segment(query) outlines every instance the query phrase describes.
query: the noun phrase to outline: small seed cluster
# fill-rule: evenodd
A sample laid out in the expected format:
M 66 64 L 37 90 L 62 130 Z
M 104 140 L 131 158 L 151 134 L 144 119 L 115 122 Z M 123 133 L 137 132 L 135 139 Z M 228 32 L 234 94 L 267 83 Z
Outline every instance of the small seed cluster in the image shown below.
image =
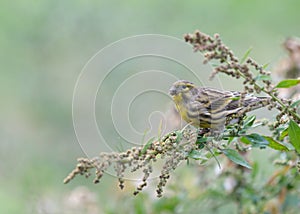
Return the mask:
M 183 130 L 170 133 L 164 136 L 161 140 L 157 140 L 143 147 L 134 147 L 124 152 L 119 153 L 115 152 L 109 153 L 101 153 L 98 157 L 91 159 L 83 158 L 79 158 L 76 168 L 65 178 L 64 183 L 69 183 L 77 174 L 84 175 L 87 177 L 91 176 L 90 170 L 95 168 L 95 176 L 94 183 L 99 183 L 106 170 L 112 165 L 114 169 L 119 182 L 119 186 L 122 190 L 124 187 L 125 177 L 124 172 L 129 169 L 132 173 L 140 169 L 143 173 L 142 183 L 137 187 L 133 194 L 136 195 L 147 185 L 147 181 L 153 170 L 152 165 L 159 158 L 163 160 L 164 162 L 159 178 L 159 182 L 156 190 L 158 198 L 162 196 L 163 190 L 167 182 L 170 177 L 170 173 L 176 169 L 180 162 L 187 159 L 190 152 L 194 149 L 198 149 L 195 143 L 197 136 L 196 134 L 188 129 L 183 129 Z

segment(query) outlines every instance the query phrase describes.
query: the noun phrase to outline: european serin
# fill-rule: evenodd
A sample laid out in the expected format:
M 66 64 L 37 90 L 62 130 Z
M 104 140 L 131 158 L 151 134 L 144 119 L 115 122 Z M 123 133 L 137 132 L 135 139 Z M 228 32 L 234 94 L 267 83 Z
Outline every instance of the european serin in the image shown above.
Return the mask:
M 267 104 L 269 99 L 268 97 L 257 97 L 250 95 L 242 96 L 241 92 L 231 91 L 221 91 L 216 89 L 205 87 L 198 87 L 191 82 L 184 80 L 179 80 L 174 83 L 170 89 L 170 93 L 176 105 L 178 112 L 185 121 L 196 127 L 205 128 L 209 128 L 213 132 L 219 132 L 223 130 L 229 118 L 235 115 L 243 114 L 261 107 Z

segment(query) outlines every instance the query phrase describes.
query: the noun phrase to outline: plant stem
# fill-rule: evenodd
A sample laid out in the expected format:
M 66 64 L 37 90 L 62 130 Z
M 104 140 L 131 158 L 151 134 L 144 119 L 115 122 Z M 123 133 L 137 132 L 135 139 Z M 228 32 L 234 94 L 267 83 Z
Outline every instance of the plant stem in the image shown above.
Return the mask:
M 299 115 L 295 112 L 290 109 L 277 97 L 270 91 L 267 90 L 263 87 L 262 87 L 255 82 L 254 83 L 255 86 L 260 88 L 263 92 L 267 94 L 273 99 L 284 109 L 286 108 L 286 111 L 299 121 L 300 121 L 300 115 Z M 240 76 L 244 79 L 246 80 L 246 79 L 245 75 L 239 70 L 240 69 L 234 68 L 235 71 L 239 72 Z M 227 59 L 223 58 L 221 61 L 223 60 L 227 65 L 231 65 L 230 64 Z

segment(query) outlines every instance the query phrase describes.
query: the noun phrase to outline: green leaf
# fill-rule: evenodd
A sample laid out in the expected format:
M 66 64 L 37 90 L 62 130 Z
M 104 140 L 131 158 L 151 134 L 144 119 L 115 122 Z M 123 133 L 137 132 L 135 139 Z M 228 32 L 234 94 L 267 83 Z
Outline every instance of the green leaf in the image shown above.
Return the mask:
M 161 137 L 163 126 L 162 128 L 163 124 L 163 122 L 161 119 L 159 125 L 158 129 L 158 133 L 157 137 L 158 135 L 158 140 L 161 141 Z
M 228 140 L 228 145 L 237 138 L 235 137 L 229 137 Z
M 271 137 L 267 136 L 264 136 L 254 133 L 249 135 L 244 136 L 241 138 L 240 139 L 243 143 L 250 144 L 255 147 L 265 148 L 267 146 L 276 150 L 283 151 L 289 151 L 289 148 L 282 144 L 283 143 L 278 142 Z
M 147 200 L 145 196 L 141 194 L 139 194 L 138 197 L 136 197 L 133 203 L 133 207 L 134 213 L 138 214 L 142 214 L 147 212 L 146 208 L 145 203 L 142 202 L 146 200 Z
M 142 144 L 144 144 L 145 138 L 149 130 L 150 129 L 146 129 L 143 134 L 142 140 Z
M 245 53 L 241 60 L 240 59 L 240 64 L 243 64 L 250 54 L 252 50 L 251 46 Z
M 188 157 L 196 160 L 208 160 L 208 158 L 203 155 L 201 151 L 196 150 L 192 150 L 188 155 Z
M 256 76 L 255 79 L 256 80 L 268 80 L 266 81 L 270 80 L 269 81 L 273 79 L 269 76 L 271 75 L 262 75 L 260 74 Z
M 151 209 L 153 209 L 153 212 L 151 213 L 175 213 L 178 206 L 180 206 L 182 203 L 182 199 L 177 195 L 173 195 L 175 196 L 166 197 L 161 198 L 161 200 L 157 200 L 154 204 L 153 202 Z M 149 200 L 148 198 L 142 200 L 145 201 L 143 202 L 139 201 L 139 203 L 148 208 L 144 202 Z M 145 211 L 142 213 L 150 213 L 146 211 Z M 136 213 L 135 211 L 132 213 Z M 121 213 L 123 212 L 118 212 Z
M 267 63 L 263 65 L 262 68 L 264 70 L 268 67 L 270 63 Z
M 291 143 L 294 147 L 297 153 L 300 154 L 300 128 L 296 122 L 292 120 L 291 119 L 289 125 L 288 129 L 288 133 L 290 140 Z
M 282 141 L 288 134 L 288 127 L 284 129 L 281 133 L 279 137 L 279 140 Z
M 216 63 L 214 63 L 209 64 L 213 67 L 217 67 L 221 65 Z
M 255 128 L 263 125 L 266 124 L 266 120 L 263 120 L 255 122 L 252 126 L 252 128 Z
M 236 96 L 238 97 L 233 97 L 229 99 L 235 101 L 240 100 L 240 96 Z
M 206 141 L 207 143 L 207 138 L 205 137 L 200 137 L 202 138 L 197 138 L 196 144 L 197 144 L 199 149 L 203 149 L 205 145 Z
M 294 102 L 290 105 L 291 108 L 298 107 L 300 103 L 300 100 L 298 100 Z
M 200 144 L 205 143 L 210 139 L 207 137 L 200 137 L 202 138 L 197 138 L 196 144 Z
M 285 151 L 289 151 L 289 149 L 284 145 L 279 142 L 275 141 L 272 137 L 267 136 L 263 136 L 269 143 L 268 147 L 269 146 L 271 148 L 276 149 L 274 150 Z
M 205 148 L 204 147 L 207 142 L 212 140 L 214 138 L 212 137 L 198 137 L 196 143 L 197 144 L 199 149 Z
M 143 148 L 141 152 L 141 154 L 147 153 L 146 152 L 151 145 L 153 141 L 155 138 L 156 137 L 153 137 L 149 139 Z
M 175 142 L 178 143 L 182 140 L 183 136 L 182 132 L 180 131 L 175 131 L 176 137 L 177 137 Z
M 257 116 L 253 115 L 249 117 L 247 117 L 244 121 L 244 125 L 242 125 L 246 128 L 251 127 L 253 124 L 256 118 L 256 117 Z
M 244 136 L 239 139 L 239 140 L 245 144 L 251 144 L 251 143 L 246 136 Z
M 251 169 L 251 167 L 249 163 L 235 150 L 231 149 L 226 149 L 222 150 L 223 154 L 227 156 L 230 160 L 237 164 L 245 167 Z
M 255 161 L 252 165 L 251 178 L 254 180 L 257 176 L 259 172 L 259 164 L 256 162 Z
M 276 88 L 288 88 L 296 85 L 300 83 L 300 79 L 286 79 L 288 80 L 284 80 L 280 82 L 277 84 Z
M 262 136 L 258 134 L 254 133 L 253 134 L 247 135 L 240 138 L 241 141 L 246 144 L 250 144 L 254 147 L 264 148 L 269 145 L 269 142 Z

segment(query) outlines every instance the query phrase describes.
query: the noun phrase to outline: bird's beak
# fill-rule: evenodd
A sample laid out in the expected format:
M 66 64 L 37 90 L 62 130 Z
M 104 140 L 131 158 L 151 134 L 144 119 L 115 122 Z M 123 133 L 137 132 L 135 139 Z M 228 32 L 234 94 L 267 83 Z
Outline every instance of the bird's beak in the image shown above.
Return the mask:
M 173 86 L 172 86 L 169 91 L 169 94 L 172 96 L 176 95 L 176 88 Z

